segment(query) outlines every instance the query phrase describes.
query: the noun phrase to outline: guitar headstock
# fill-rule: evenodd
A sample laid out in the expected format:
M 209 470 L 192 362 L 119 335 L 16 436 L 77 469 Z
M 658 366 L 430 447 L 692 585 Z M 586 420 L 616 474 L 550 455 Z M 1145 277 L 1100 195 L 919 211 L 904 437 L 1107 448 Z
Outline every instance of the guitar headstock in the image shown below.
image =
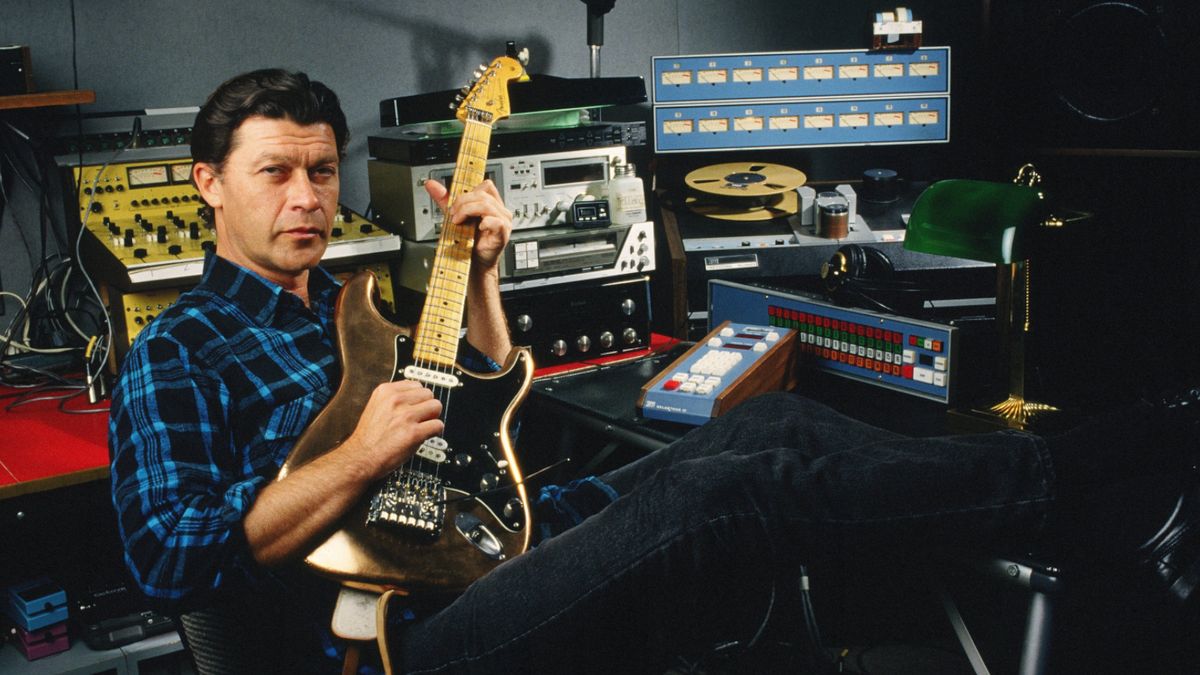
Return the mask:
M 482 66 L 475 74 L 476 78 L 471 85 L 465 87 L 461 102 L 457 105 L 456 118 L 464 122 L 471 119 L 490 123 L 506 117 L 510 114 L 510 104 L 508 96 L 508 83 L 515 79 L 526 78 L 523 62 L 511 56 L 503 56 L 495 59 L 487 67 Z M 525 55 L 523 60 L 527 60 L 527 51 Z

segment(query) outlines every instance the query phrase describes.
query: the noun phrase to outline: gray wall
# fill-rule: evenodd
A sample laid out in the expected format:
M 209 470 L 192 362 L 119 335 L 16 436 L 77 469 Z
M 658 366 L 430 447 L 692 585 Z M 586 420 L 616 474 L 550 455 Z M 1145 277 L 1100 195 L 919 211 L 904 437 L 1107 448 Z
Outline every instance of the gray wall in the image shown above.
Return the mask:
M 74 9 L 79 88 L 96 90 L 96 103 L 85 106 L 85 113 L 196 105 L 225 77 L 258 67 L 279 66 L 302 70 L 332 86 L 343 100 L 353 136 L 344 170 L 342 201 L 360 212 L 367 206 L 366 137 L 378 128 L 377 104 L 381 99 L 462 86 L 475 66 L 502 53 L 506 39 L 531 48 L 530 71 L 564 77 L 589 76 L 585 5 L 578 0 L 453 0 L 431 3 L 373 0 L 198 0 L 194 1 L 76 0 Z M 871 14 L 886 4 L 875 1 L 759 0 L 620 0 L 606 17 L 602 75 L 648 77 L 653 55 L 864 47 Z M 35 82 L 40 91 L 75 88 L 72 66 L 72 11 L 68 0 L 0 0 L 0 44 L 22 43 L 31 46 Z M 927 21 L 927 44 L 952 44 L 969 55 L 971 44 L 960 35 L 975 24 L 979 4 L 965 0 L 930 0 L 904 3 Z M 19 292 L 29 255 L 10 224 L 14 211 L 30 237 L 38 222 L 32 207 L 17 194 L 0 230 L 0 276 L 6 289 Z M 962 55 L 956 50 L 956 69 Z

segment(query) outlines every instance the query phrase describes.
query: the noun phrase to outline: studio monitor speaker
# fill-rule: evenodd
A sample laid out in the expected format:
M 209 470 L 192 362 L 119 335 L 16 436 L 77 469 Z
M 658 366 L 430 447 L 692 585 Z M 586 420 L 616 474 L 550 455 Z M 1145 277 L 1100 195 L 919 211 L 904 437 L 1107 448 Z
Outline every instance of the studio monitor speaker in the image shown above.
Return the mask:
M 992 66 L 996 69 L 995 117 L 1001 128 L 1024 146 L 1043 147 L 1181 150 L 1200 150 L 1200 121 L 1194 100 L 1200 84 L 1200 2 L 1192 0 L 992 0 L 988 24 Z

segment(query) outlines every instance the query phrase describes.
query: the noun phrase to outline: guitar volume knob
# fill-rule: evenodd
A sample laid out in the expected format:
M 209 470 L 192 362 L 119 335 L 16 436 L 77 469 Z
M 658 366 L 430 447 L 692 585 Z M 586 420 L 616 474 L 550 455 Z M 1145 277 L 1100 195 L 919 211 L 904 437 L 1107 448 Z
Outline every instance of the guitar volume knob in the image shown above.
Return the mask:
M 503 513 L 505 520 L 514 521 L 518 518 L 523 515 L 523 503 L 521 499 L 517 497 L 513 497 L 506 502 L 503 508 Z

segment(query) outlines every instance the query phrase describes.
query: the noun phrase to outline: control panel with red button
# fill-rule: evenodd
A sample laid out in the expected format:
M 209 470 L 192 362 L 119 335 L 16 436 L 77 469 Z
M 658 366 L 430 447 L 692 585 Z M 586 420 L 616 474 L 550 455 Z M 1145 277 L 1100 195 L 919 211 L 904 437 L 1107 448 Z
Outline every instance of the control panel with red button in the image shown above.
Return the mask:
M 954 398 L 956 379 L 957 327 L 868 310 L 836 305 L 805 293 L 768 288 L 720 280 L 711 280 L 709 288 L 709 322 L 725 320 L 753 322 L 796 330 L 798 360 L 803 365 L 947 404 Z
M 642 415 L 647 418 L 694 424 L 702 424 L 724 413 L 745 399 L 763 392 L 790 388 L 794 383 L 796 332 L 787 327 L 749 324 L 725 321 L 644 386 L 638 402 Z

